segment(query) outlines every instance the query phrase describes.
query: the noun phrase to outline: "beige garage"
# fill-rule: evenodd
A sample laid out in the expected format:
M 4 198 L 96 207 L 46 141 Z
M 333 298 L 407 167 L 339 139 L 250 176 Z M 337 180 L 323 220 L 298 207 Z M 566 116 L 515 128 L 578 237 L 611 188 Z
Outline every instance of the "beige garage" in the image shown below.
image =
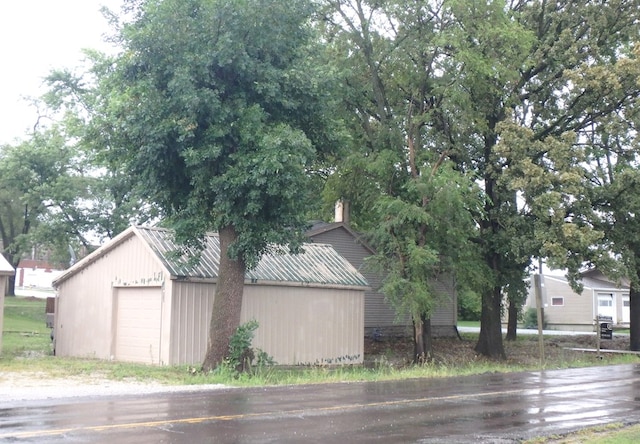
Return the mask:
M 171 231 L 157 228 L 132 227 L 67 270 L 53 283 L 56 288 L 55 346 L 57 355 L 89 357 L 165 365 L 201 363 L 205 354 L 211 310 L 215 294 L 219 256 L 219 240 L 216 234 L 207 235 L 205 248 L 196 264 L 174 255 L 178 247 L 174 242 Z M 364 292 L 368 288 L 365 278 L 328 244 L 306 244 L 302 254 L 264 255 L 257 267 L 246 274 L 241 321 L 257 320 L 259 325 L 253 343 L 272 356 L 278 364 L 287 365 L 323 363 L 355 364 L 363 362 L 364 346 Z

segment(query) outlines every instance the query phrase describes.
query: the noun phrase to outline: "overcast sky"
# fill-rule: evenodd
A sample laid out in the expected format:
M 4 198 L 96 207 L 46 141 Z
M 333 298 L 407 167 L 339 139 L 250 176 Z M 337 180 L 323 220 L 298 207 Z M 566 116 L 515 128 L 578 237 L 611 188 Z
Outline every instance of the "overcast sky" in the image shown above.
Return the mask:
M 15 143 L 17 139 L 24 139 L 26 129 L 33 127 L 37 116 L 36 111 L 23 97 L 34 97 L 43 93 L 42 80 L 52 68 L 74 68 L 82 62 L 82 48 L 92 48 L 106 50 L 110 47 L 103 40 L 103 36 L 108 30 L 108 24 L 99 11 L 102 4 L 117 12 L 124 0 L 0 0 L 0 87 L 0 144 Z

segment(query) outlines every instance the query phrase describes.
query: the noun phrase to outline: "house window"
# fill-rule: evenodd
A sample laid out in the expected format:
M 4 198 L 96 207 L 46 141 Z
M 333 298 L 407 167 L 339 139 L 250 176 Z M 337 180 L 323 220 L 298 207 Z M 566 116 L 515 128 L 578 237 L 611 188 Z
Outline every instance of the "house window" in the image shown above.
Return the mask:
M 613 300 L 610 298 L 599 298 L 598 302 L 600 307 L 612 307 L 613 305 Z
M 564 306 L 564 298 L 562 297 L 552 297 L 551 301 L 551 305 L 554 306 Z
M 630 307 L 630 300 L 628 299 L 624 299 L 623 302 L 623 306 L 626 307 Z

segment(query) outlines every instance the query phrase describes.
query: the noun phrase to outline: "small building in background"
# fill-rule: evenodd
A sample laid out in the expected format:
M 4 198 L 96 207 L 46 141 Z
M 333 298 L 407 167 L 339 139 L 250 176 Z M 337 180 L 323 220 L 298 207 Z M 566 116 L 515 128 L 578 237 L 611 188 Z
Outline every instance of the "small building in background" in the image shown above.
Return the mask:
M 56 266 L 45 260 L 29 259 L 21 259 L 16 269 L 15 292 L 17 296 L 31 296 L 45 298 L 54 295 L 53 281 L 65 271 L 61 267 Z
M 2 334 L 3 330 L 4 310 L 4 305 L 5 295 L 7 291 L 7 285 L 9 277 L 14 275 L 15 272 L 13 268 L 10 264 L 1 253 L 0 256 L 0 354 L 2 350 Z
M 201 364 L 206 350 L 212 306 L 217 282 L 220 249 L 218 235 L 206 235 L 204 250 L 196 261 L 180 256 L 171 231 L 157 228 L 131 227 L 75 264 L 53 282 L 57 291 L 54 328 L 56 354 L 62 356 L 89 357 L 165 365 Z M 255 269 L 248 271 L 246 275 L 241 317 L 242 324 L 255 319 L 259 325 L 252 345 L 263 350 L 280 365 L 323 364 L 358 364 L 364 361 L 364 294 L 368 286 L 365 278 L 328 244 L 305 244 L 302 254 L 270 254 L 263 256 Z
M 540 276 L 540 287 L 544 321 L 547 329 L 557 330 L 593 332 L 598 316 L 611 317 L 615 326 L 628 328 L 630 320 L 629 291 L 629 281 L 613 282 L 597 269 L 592 269 L 581 273 L 582 293 L 576 293 L 571 287 L 567 279 L 562 276 L 544 274 Z M 523 309 L 536 308 L 535 289 L 532 283 Z

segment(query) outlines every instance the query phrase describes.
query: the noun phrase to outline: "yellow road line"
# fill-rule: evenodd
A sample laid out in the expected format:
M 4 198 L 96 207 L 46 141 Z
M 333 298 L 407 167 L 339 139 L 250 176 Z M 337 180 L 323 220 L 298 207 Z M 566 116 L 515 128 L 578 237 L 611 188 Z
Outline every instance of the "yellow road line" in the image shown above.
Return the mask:
M 86 431 L 100 432 L 120 429 L 147 428 L 177 424 L 198 424 L 208 422 L 238 420 L 279 415 L 294 415 L 309 414 L 317 412 L 345 411 L 366 408 L 371 408 L 433 402 L 469 398 L 485 397 L 490 396 L 519 394 L 530 391 L 530 389 L 498 391 L 476 394 L 453 395 L 440 397 L 433 397 L 403 400 L 377 402 L 362 404 L 338 405 L 338 406 L 282 411 L 273 411 L 269 412 L 211 416 L 141 422 L 76 427 L 47 430 L 39 430 L 27 432 L 0 434 L 0 438 L 29 438 L 61 435 L 73 432 Z

